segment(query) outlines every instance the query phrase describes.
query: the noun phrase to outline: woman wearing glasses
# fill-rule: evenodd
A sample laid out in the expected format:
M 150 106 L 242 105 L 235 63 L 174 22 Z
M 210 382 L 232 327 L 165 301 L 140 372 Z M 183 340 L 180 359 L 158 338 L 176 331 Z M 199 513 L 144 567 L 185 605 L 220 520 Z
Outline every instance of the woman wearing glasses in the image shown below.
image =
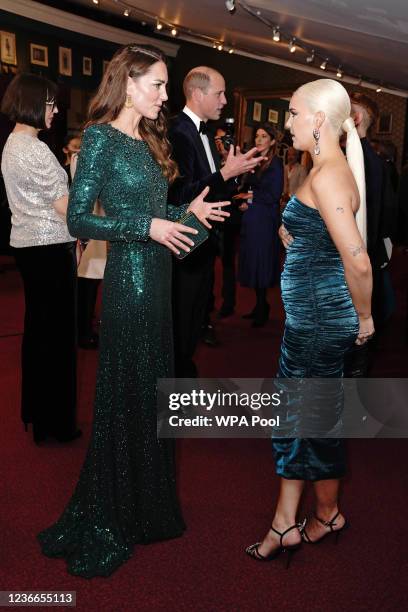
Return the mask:
M 67 175 L 47 145 L 38 138 L 40 130 L 51 128 L 54 116 L 58 111 L 55 101 L 56 85 L 43 77 L 30 74 L 20 74 L 12 80 L 3 98 L 1 111 L 16 124 L 4 147 L 1 166 L 12 216 L 12 225 L 10 241 L 23 282 L 25 299 L 25 317 L 22 347 L 22 419 L 25 425 L 32 422 L 34 440 L 37 444 L 50 436 L 64 443 L 77 438 L 81 433 L 76 427 L 76 325 L 75 321 L 76 277 L 75 243 L 66 226 L 66 213 L 68 198 Z

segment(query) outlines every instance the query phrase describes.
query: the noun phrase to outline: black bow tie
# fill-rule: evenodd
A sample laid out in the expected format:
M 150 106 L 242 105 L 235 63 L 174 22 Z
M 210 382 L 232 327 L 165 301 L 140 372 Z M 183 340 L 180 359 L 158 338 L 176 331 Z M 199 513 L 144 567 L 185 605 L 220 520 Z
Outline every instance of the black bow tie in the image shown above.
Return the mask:
M 206 123 L 202 121 L 200 121 L 199 132 L 199 133 L 204 134 L 208 134 L 208 127 Z

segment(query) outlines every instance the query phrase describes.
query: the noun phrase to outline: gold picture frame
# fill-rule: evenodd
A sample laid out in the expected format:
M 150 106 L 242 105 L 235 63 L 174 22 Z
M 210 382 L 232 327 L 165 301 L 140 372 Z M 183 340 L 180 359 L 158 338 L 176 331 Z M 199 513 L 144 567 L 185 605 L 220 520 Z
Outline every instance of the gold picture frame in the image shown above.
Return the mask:
M 59 74 L 66 76 L 72 76 L 72 49 L 64 47 L 59 47 Z
M 82 59 L 82 74 L 88 76 L 92 76 L 92 58 L 90 57 L 85 57 L 85 55 Z
M 48 67 L 48 46 L 39 45 L 34 43 L 30 43 L 30 63 L 34 65 Z
M 252 116 L 253 121 L 259 122 L 261 121 L 262 111 L 262 104 L 256 101 L 254 101 L 253 110 L 253 118 Z
M 2 63 L 13 65 L 17 65 L 16 42 L 16 37 L 14 33 L 4 31 L 0 31 L 1 51 L 0 55 Z
M 279 120 L 279 111 L 273 109 L 269 109 L 268 112 L 268 121 L 269 123 L 278 124 Z

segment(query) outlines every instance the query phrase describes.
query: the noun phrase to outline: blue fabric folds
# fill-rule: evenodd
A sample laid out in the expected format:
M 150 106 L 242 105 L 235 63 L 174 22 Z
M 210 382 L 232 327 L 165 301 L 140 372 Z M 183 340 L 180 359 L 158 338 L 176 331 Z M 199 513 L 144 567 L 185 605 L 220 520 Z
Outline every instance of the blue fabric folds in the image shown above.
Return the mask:
M 282 221 L 294 240 L 287 252 L 286 260 L 281 279 L 282 296 L 286 314 L 286 321 L 277 376 L 281 378 L 342 378 L 344 353 L 355 341 L 358 331 L 358 319 L 345 278 L 342 260 L 318 211 L 302 203 L 296 196 L 292 196 L 285 209 Z M 335 438 L 299 438 L 273 438 L 272 443 L 277 472 L 280 476 L 290 479 L 315 480 L 341 477 L 345 471 L 345 461 L 343 441 Z M 341 416 L 343 397 L 340 379 L 333 398 L 333 385 L 327 386 L 327 397 L 321 384 L 314 405 L 308 408 L 306 416 L 306 431 L 328 431 L 337 424 Z M 297 392 L 292 390 L 288 395 L 286 422 L 296 421 L 303 398 L 300 384 Z

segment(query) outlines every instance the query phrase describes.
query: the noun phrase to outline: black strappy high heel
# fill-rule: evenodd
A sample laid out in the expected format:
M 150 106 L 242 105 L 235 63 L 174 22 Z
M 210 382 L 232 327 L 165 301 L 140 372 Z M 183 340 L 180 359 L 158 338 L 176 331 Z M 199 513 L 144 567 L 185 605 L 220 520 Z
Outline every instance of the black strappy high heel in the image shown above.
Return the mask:
M 317 540 L 311 540 L 308 535 L 305 528 L 306 524 L 306 520 L 305 518 L 304 526 L 301 532 L 303 538 L 305 542 L 312 544 L 317 544 L 323 540 L 327 536 L 333 534 L 335 535 L 334 543 L 337 544 L 340 535 L 342 531 L 349 527 L 347 520 L 342 527 L 338 529 L 333 529 L 336 525 L 335 521 L 341 512 L 339 510 L 332 519 L 328 521 L 325 521 L 314 514 L 314 517 L 323 525 L 330 528 L 330 530 Z
M 252 558 L 259 561 L 270 561 L 276 558 L 282 553 L 287 552 L 286 563 L 286 569 L 288 569 L 294 552 L 300 548 L 301 542 L 297 544 L 287 545 L 283 545 L 283 539 L 286 534 L 293 529 L 298 529 L 302 534 L 303 524 L 294 524 L 283 532 L 280 532 L 271 526 L 271 530 L 280 536 L 280 542 L 279 547 L 266 556 L 260 554 L 258 549 L 261 543 L 260 541 L 247 547 L 245 552 Z

